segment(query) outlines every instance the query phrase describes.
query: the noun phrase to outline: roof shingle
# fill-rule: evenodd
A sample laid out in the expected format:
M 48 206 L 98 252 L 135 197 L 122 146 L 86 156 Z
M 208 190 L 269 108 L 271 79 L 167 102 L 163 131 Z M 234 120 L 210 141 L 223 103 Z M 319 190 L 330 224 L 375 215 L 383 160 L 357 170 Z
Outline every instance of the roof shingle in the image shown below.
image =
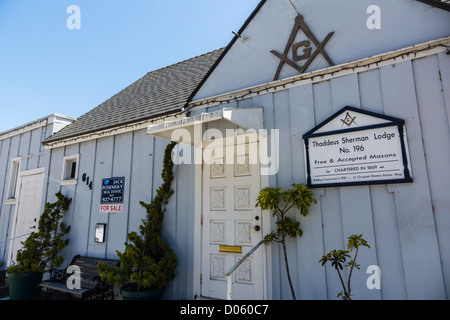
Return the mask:
M 445 10 L 450 11 L 450 0 L 417 0 L 419 1 Z
M 224 50 L 222 48 L 148 73 L 144 76 L 95 108 L 80 117 L 74 122 L 44 141 L 44 144 L 70 138 L 120 126 L 146 120 L 173 113 L 180 112 L 187 102 L 192 93 L 202 81 Z

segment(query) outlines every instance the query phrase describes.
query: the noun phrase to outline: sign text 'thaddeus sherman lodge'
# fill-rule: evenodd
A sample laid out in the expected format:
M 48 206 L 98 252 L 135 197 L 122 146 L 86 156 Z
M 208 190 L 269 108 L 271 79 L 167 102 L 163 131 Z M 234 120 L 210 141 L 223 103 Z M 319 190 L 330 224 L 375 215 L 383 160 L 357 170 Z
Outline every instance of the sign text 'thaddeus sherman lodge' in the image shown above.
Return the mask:
M 305 149 L 306 159 L 307 185 L 311 187 L 329 187 L 412 182 L 405 128 L 405 124 L 403 120 L 351 107 L 346 107 L 341 110 L 308 132 L 303 136 Z

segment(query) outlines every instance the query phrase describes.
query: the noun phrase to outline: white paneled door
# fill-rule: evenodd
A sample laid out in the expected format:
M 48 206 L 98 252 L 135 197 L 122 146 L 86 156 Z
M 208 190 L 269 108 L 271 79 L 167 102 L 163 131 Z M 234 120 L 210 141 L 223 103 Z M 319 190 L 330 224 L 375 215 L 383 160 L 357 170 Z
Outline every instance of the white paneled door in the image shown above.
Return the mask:
M 18 189 L 16 193 L 17 197 L 14 224 L 12 230 L 12 239 L 10 247 L 10 257 L 11 261 L 15 261 L 17 251 L 22 248 L 21 242 L 26 240 L 26 239 L 30 233 L 37 230 L 40 213 L 44 179 L 44 170 L 38 169 L 22 172 L 20 173 L 17 187 Z
M 234 151 L 232 156 L 226 154 L 225 151 L 231 152 L 230 147 L 222 152 L 213 152 L 208 156 L 204 155 L 203 176 L 202 257 L 201 285 L 202 289 L 202 296 L 220 299 L 227 299 L 227 284 L 224 274 L 262 239 L 262 216 L 260 208 L 255 207 L 256 199 L 260 189 L 260 168 L 255 158 L 249 152 L 248 144 L 246 149 L 233 147 Z M 245 300 L 258 299 L 263 299 L 264 285 L 263 248 L 260 248 L 238 267 L 232 277 L 232 298 Z

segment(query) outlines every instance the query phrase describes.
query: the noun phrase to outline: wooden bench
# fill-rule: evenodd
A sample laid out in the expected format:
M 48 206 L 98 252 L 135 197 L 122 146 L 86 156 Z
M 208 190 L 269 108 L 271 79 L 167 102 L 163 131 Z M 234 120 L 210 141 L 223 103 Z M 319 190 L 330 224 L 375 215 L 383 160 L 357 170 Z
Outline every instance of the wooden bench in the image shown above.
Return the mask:
M 120 261 L 116 260 L 96 258 L 77 255 L 72 260 L 69 266 L 76 266 L 80 268 L 81 289 L 69 289 L 67 285 L 67 280 L 73 274 L 68 274 L 67 269 L 54 269 L 50 270 L 50 279 L 42 282 L 37 286 L 47 289 L 47 299 L 55 292 L 60 292 L 68 294 L 70 298 L 75 297 L 80 299 L 103 300 L 114 300 L 114 292 L 112 287 L 100 278 L 97 268 L 98 263 L 106 263 L 112 266 L 118 266 Z

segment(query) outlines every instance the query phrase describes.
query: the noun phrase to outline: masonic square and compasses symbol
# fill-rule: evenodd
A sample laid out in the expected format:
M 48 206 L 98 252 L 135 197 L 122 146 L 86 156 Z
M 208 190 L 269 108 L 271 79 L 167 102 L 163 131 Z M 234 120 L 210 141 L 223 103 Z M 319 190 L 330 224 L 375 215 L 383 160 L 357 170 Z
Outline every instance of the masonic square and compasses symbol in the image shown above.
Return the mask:
M 330 32 L 324 40 L 320 43 L 305 23 L 301 14 L 296 17 L 294 26 L 283 54 L 278 53 L 274 49 L 270 52 L 280 59 L 280 61 L 274 79 L 274 81 L 278 79 L 282 68 L 285 63 L 291 66 L 302 74 L 307 68 L 318 54 L 321 53 L 328 63 L 332 66 L 335 66 L 326 52 L 325 53 L 324 47 L 334 34 L 334 32 Z M 294 44 L 297 33 L 301 29 L 310 41 L 306 40 Z M 295 62 L 308 59 L 303 66 L 298 66 Z M 311 54 L 312 50 L 310 40 L 316 46 L 316 50 Z M 293 61 L 288 58 L 288 54 L 291 47 L 292 47 L 292 57 Z M 303 55 L 298 55 L 298 50 L 303 47 Z

